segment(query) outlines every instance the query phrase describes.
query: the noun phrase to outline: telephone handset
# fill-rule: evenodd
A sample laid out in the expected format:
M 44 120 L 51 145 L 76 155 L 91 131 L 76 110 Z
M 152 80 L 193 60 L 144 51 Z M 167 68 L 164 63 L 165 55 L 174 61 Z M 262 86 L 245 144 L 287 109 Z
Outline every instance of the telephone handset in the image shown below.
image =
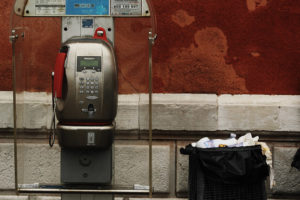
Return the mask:
M 54 97 L 58 98 L 62 98 L 62 87 L 64 72 L 64 67 L 65 61 L 67 54 L 66 52 L 61 52 L 57 55 L 56 60 L 54 74 Z
M 114 51 L 111 45 L 107 39 L 105 29 L 101 27 L 96 29 L 93 37 L 83 37 L 71 38 L 64 44 L 56 58 L 54 78 L 54 95 L 57 99 L 57 107 L 56 112 L 58 120 L 62 123 L 100 123 L 112 123 L 116 115 L 117 95 L 117 69 Z

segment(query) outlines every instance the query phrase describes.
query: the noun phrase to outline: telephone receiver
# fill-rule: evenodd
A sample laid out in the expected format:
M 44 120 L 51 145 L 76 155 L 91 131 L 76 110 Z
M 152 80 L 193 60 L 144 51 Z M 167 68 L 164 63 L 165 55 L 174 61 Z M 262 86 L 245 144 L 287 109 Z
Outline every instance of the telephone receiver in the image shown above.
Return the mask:
M 67 50 L 66 48 L 62 48 L 58 54 L 56 58 L 56 61 L 54 71 L 54 97 L 58 98 L 62 98 L 62 89 L 63 85 L 64 69 L 65 61 L 67 57 Z M 93 38 L 102 40 L 108 43 L 109 43 L 107 39 L 105 28 L 99 27 L 95 30 Z

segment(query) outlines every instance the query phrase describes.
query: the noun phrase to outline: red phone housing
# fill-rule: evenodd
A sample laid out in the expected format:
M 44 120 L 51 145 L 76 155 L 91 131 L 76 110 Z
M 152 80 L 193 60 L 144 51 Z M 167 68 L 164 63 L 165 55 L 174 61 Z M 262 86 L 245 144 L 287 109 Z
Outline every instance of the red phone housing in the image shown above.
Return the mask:
M 64 72 L 64 67 L 65 61 L 67 54 L 65 53 L 59 53 L 56 58 L 55 68 L 54 73 L 54 96 L 57 98 L 62 98 L 62 87 Z

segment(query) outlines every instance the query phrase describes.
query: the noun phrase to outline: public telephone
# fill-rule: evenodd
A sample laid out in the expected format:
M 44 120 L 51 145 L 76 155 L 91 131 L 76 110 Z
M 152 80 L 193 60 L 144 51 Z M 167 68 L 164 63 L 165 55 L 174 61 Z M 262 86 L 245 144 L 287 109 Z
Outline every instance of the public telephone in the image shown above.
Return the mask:
M 52 147 L 57 134 L 61 149 L 60 154 L 61 160 L 60 167 L 62 188 L 67 188 L 62 195 L 62 200 L 79 199 L 91 199 L 114 200 L 113 193 L 104 194 L 108 191 L 106 189 L 103 193 L 102 189 L 111 184 L 113 169 L 113 140 L 115 129 L 115 119 L 117 107 L 117 64 L 113 48 L 110 41 L 114 41 L 114 17 L 143 17 L 152 16 L 152 26 L 155 33 L 155 19 L 152 7 L 147 5 L 150 0 L 101 0 L 95 1 L 83 0 L 15 0 L 14 12 L 18 15 L 24 17 L 34 16 L 39 17 L 62 17 L 61 30 L 63 44 L 57 57 L 55 66 L 53 80 L 53 114 L 51 127 L 52 131 L 48 142 Z M 151 68 L 151 49 L 156 35 L 149 32 L 149 68 Z M 11 36 L 14 42 L 18 37 L 18 33 Z M 146 193 L 136 190 L 129 193 Z M 20 34 L 23 38 L 27 39 L 26 34 Z M 152 195 L 152 182 L 149 188 Z M 57 117 L 58 123 L 54 123 Z M 149 149 L 149 155 L 153 152 Z M 59 193 L 63 191 L 58 188 Z
M 109 184 L 112 177 L 112 144 L 115 127 L 114 122 L 117 106 L 117 69 L 116 60 L 113 48 L 111 44 L 107 39 L 105 29 L 101 27 L 96 29 L 93 37 L 72 37 L 63 44 L 57 57 L 55 65 L 54 78 L 54 88 L 53 92 L 56 100 L 55 108 L 56 116 L 59 122 L 56 128 L 59 140 L 59 143 L 62 148 L 61 155 L 61 182 L 69 184 Z
M 116 115 L 117 99 L 117 70 L 116 61 L 113 48 L 106 37 L 105 29 L 98 27 L 95 32 L 94 37 L 74 37 L 66 41 L 63 45 L 56 59 L 54 81 L 54 94 L 57 98 L 56 107 L 56 115 L 59 122 L 64 125 L 108 125 L 112 123 Z

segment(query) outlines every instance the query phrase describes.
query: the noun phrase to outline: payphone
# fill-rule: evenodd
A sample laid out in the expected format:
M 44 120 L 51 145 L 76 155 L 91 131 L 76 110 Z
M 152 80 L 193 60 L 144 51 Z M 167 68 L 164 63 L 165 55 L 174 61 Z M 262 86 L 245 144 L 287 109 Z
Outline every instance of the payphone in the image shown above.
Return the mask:
M 61 40 L 62 44 L 56 59 L 54 76 L 53 97 L 55 115 L 58 121 L 56 131 L 61 149 L 61 185 L 56 188 L 48 188 L 26 189 L 18 188 L 17 167 L 15 169 L 16 178 L 15 185 L 18 192 L 59 192 L 62 196 L 62 200 L 78 199 L 99 199 L 112 200 L 115 193 L 135 193 L 147 194 L 148 190 L 113 189 L 105 190 L 107 185 L 111 185 L 113 170 L 113 142 L 115 127 L 114 121 L 117 111 L 117 63 L 113 47 L 114 37 L 114 17 L 151 17 L 153 32 L 149 34 L 149 72 L 152 67 L 151 56 L 151 48 L 155 39 L 155 15 L 149 0 L 15 0 L 14 12 L 19 19 L 26 17 L 61 17 Z M 152 196 L 152 143 L 149 142 L 149 195 Z M 12 26 L 20 32 L 26 28 L 22 27 Z M 27 41 L 27 36 L 21 33 L 22 39 Z M 151 117 L 149 117 L 149 131 L 152 135 L 150 124 Z M 19 36 L 13 32 L 12 38 Z M 12 39 L 12 44 L 16 43 L 17 39 Z M 153 140 L 149 132 L 149 141 Z M 14 163 L 17 166 L 17 158 Z M 17 156 L 16 147 L 14 151 Z M 14 141 L 16 145 L 16 135 Z M 16 94 L 16 88 L 13 93 Z
M 93 37 L 72 37 L 63 44 L 57 57 L 55 65 L 54 84 L 55 110 L 58 121 L 59 121 L 56 129 L 59 137 L 59 143 L 62 148 L 61 153 L 61 182 L 65 184 L 109 184 L 112 176 L 112 143 L 114 132 L 114 119 L 116 115 L 117 101 L 117 69 L 116 60 L 113 48 L 106 36 L 106 32 L 104 28 L 98 27 L 95 32 Z
M 100 27 L 95 30 L 95 37 L 74 37 L 66 41 L 62 46 L 56 60 L 54 79 L 54 95 L 57 99 L 56 112 L 57 118 L 61 124 L 77 125 L 84 124 L 88 125 L 111 124 L 116 115 L 117 99 L 117 71 L 116 60 L 113 48 L 106 37 L 105 29 Z

